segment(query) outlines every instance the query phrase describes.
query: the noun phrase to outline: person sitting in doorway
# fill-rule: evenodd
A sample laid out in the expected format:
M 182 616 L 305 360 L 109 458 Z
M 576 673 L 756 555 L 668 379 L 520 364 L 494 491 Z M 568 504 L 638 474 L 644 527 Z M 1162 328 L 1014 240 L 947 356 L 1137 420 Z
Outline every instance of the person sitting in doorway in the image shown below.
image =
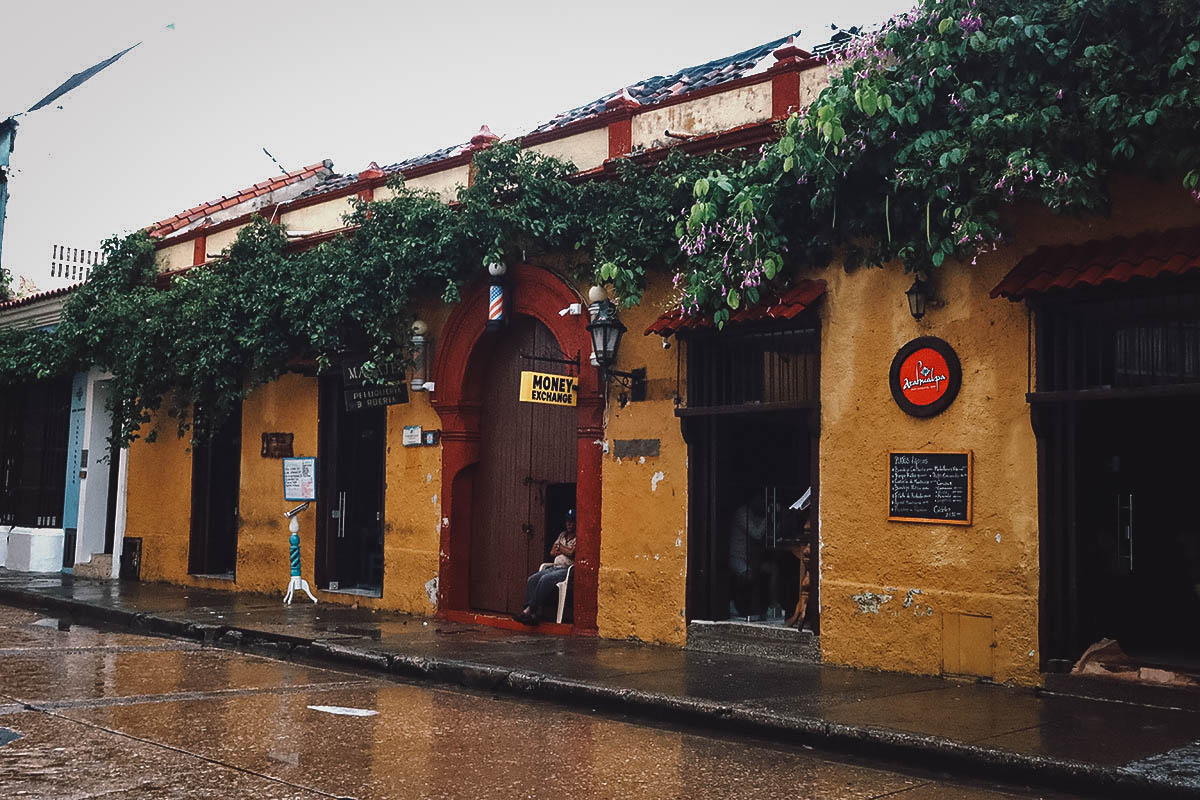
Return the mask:
M 728 566 L 732 584 L 732 613 L 752 619 L 762 619 L 769 603 L 773 606 L 778 604 L 779 598 L 777 553 L 769 549 L 772 545 L 771 528 L 773 524 L 772 511 L 779 512 L 769 507 L 764 489 L 760 487 L 746 491 L 744 504 L 735 510 L 730 520 Z
M 524 609 L 518 614 L 513 618 L 525 625 L 536 625 L 538 621 L 538 609 L 556 596 L 557 586 L 567 575 L 569 568 L 573 566 L 576 548 L 576 522 L 574 509 L 569 509 L 565 516 L 564 529 L 557 537 L 550 550 L 551 562 L 528 577 L 527 582 Z

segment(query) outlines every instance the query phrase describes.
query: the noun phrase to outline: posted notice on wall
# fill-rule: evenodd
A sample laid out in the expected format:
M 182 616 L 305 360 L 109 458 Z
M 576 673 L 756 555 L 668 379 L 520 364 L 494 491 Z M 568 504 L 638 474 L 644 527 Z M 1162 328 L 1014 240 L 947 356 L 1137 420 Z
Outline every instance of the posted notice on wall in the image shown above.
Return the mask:
M 312 457 L 283 458 L 284 501 L 316 501 L 316 494 L 315 474 L 316 470 L 316 458 Z
M 521 371 L 520 401 L 567 406 L 576 406 L 578 386 L 576 377 L 527 371 Z

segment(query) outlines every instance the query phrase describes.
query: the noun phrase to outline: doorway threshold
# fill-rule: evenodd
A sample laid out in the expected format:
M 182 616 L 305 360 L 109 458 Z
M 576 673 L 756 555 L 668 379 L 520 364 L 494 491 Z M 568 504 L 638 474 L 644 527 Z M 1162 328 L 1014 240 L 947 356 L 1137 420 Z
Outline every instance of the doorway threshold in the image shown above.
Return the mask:
M 235 575 L 231 572 L 226 573 L 192 573 L 190 577 L 212 580 L 218 580 L 231 582 L 235 582 Z
M 340 588 L 336 589 L 322 588 L 318 587 L 319 591 L 325 592 L 331 594 L 351 595 L 374 598 L 382 598 L 382 590 L 359 588 Z
M 756 656 L 762 658 L 814 664 L 821 662 L 819 639 L 812 631 L 786 627 L 779 621 L 748 621 L 735 619 L 719 621 L 695 620 L 688 623 L 686 649 L 697 651 Z

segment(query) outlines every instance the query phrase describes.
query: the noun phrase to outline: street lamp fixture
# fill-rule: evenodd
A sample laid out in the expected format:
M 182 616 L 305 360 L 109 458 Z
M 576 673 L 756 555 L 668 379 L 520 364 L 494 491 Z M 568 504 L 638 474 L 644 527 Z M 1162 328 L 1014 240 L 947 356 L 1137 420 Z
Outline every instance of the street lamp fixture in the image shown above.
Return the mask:
M 928 297 L 928 290 L 926 282 L 922 280 L 919 273 L 916 274 L 913 285 L 905 292 L 908 301 L 910 313 L 915 320 L 920 320 L 925 314 Z
M 630 390 L 630 399 L 636 401 L 646 399 L 646 369 L 640 368 L 627 372 L 614 369 L 622 337 L 627 328 L 619 319 L 615 305 L 599 287 L 593 287 L 589 292 L 591 322 L 587 326 L 593 348 L 593 360 L 599 371 L 602 384 L 615 380 Z

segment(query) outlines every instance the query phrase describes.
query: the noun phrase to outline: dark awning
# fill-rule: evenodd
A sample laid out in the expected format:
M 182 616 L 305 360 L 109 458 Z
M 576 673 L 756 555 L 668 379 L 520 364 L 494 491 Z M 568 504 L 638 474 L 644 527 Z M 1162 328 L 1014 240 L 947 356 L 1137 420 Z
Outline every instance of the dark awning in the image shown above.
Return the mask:
M 745 306 L 734 312 L 727 324 L 740 324 L 764 321 L 793 319 L 816 303 L 826 292 L 826 284 L 824 280 L 803 279 L 790 286 L 781 294 L 771 293 L 762 297 L 758 303 Z M 705 312 L 691 315 L 684 314 L 682 309 L 678 308 L 663 314 L 645 330 L 645 335 L 655 334 L 667 336 L 689 330 L 710 329 L 715 327 L 710 313 Z
M 1133 279 L 1183 275 L 1200 269 L 1200 226 L 1088 242 L 1076 245 L 1043 246 L 1022 260 L 991 292 L 992 297 L 1006 297 L 1013 301 L 1053 291 L 1127 283 Z

